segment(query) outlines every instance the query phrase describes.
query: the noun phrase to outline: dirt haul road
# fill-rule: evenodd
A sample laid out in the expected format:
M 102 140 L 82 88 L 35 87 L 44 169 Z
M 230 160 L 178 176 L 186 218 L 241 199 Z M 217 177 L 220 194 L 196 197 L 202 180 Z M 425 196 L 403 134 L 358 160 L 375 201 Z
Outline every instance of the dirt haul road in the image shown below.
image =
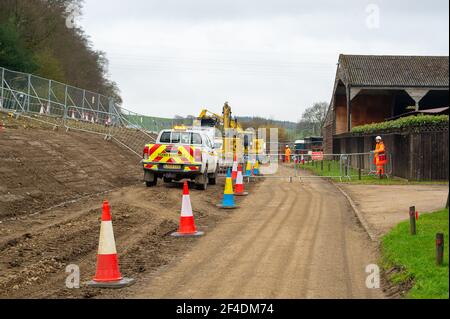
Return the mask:
M 331 183 L 320 179 L 311 180 L 304 183 L 290 183 L 286 181 L 266 179 L 252 190 L 252 195 L 241 202 L 241 208 L 235 211 L 222 213 L 233 215 L 210 232 L 178 263 L 174 263 L 140 282 L 133 289 L 139 292 L 133 297 L 142 298 L 384 298 L 382 291 L 366 289 L 366 266 L 377 262 L 376 249 L 358 223 L 346 200 Z M 286 168 L 282 168 L 280 174 L 287 174 Z

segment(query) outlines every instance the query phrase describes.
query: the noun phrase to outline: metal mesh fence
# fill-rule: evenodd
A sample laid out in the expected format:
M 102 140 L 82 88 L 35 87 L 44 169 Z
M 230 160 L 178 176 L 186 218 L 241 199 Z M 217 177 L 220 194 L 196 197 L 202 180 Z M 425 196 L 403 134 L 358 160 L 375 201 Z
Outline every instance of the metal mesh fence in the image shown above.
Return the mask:
M 158 121 L 116 106 L 112 98 L 99 94 L 51 80 L 32 75 L 0 68 L 0 110 L 16 113 L 33 120 L 42 122 L 52 126 L 64 127 L 68 130 L 76 130 L 103 135 L 108 139 L 112 139 L 137 155 L 141 157 L 143 148 L 146 143 L 155 142 L 155 133 L 162 129 L 171 127 L 171 121 Z
M 332 154 L 324 154 L 320 152 L 299 155 L 295 154 L 288 159 L 284 154 L 271 154 L 267 155 L 268 162 L 260 165 L 261 176 L 252 176 L 252 178 L 279 178 L 289 180 L 301 180 L 319 178 L 326 178 L 342 180 L 369 179 L 378 178 L 377 169 L 374 153 Z M 383 167 L 385 176 L 392 177 L 392 164 L 393 156 L 389 152 L 387 155 L 387 162 Z M 279 170 L 278 163 L 290 169 Z M 267 170 L 267 169 L 271 164 L 273 169 Z

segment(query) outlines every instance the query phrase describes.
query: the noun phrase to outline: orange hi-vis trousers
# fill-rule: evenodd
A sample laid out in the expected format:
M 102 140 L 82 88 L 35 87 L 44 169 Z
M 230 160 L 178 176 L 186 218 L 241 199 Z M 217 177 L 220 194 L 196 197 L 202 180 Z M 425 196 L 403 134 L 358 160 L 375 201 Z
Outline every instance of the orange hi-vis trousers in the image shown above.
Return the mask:
M 285 156 L 285 161 L 286 163 L 290 163 L 291 161 L 291 153 L 290 151 L 286 151 Z

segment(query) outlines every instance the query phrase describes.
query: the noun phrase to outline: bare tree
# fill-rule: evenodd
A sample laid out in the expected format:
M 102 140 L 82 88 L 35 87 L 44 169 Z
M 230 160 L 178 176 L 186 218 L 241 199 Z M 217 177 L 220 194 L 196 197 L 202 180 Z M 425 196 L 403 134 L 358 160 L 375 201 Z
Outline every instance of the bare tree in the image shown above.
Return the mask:
M 327 102 L 318 102 L 314 103 L 312 107 L 306 109 L 302 116 L 299 126 L 306 127 L 311 127 L 313 135 L 321 134 L 322 127 L 326 118 L 328 107 L 329 106 Z

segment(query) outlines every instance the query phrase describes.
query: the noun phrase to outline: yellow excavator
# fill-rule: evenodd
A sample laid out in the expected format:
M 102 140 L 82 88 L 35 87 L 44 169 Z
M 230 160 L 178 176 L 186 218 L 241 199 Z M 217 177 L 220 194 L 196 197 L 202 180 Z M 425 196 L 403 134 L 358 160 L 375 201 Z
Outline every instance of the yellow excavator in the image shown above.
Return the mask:
M 222 116 L 206 109 L 202 110 L 197 119 L 202 127 L 215 127 L 219 129 L 223 129 L 223 133 L 222 158 L 226 155 L 233 156 L 235 153 L 239 159 L 243 155 L 247 157 L 252 154 L 258 155 L 262 155 L 262 146 L 265 142 L 261 139 L 257 139 L 254 132 L 250 131 L 244 131 L 240 124 L 238 122 L 236 117 L 233 120 L 231 108 L 227 101 L 223 108 Z

